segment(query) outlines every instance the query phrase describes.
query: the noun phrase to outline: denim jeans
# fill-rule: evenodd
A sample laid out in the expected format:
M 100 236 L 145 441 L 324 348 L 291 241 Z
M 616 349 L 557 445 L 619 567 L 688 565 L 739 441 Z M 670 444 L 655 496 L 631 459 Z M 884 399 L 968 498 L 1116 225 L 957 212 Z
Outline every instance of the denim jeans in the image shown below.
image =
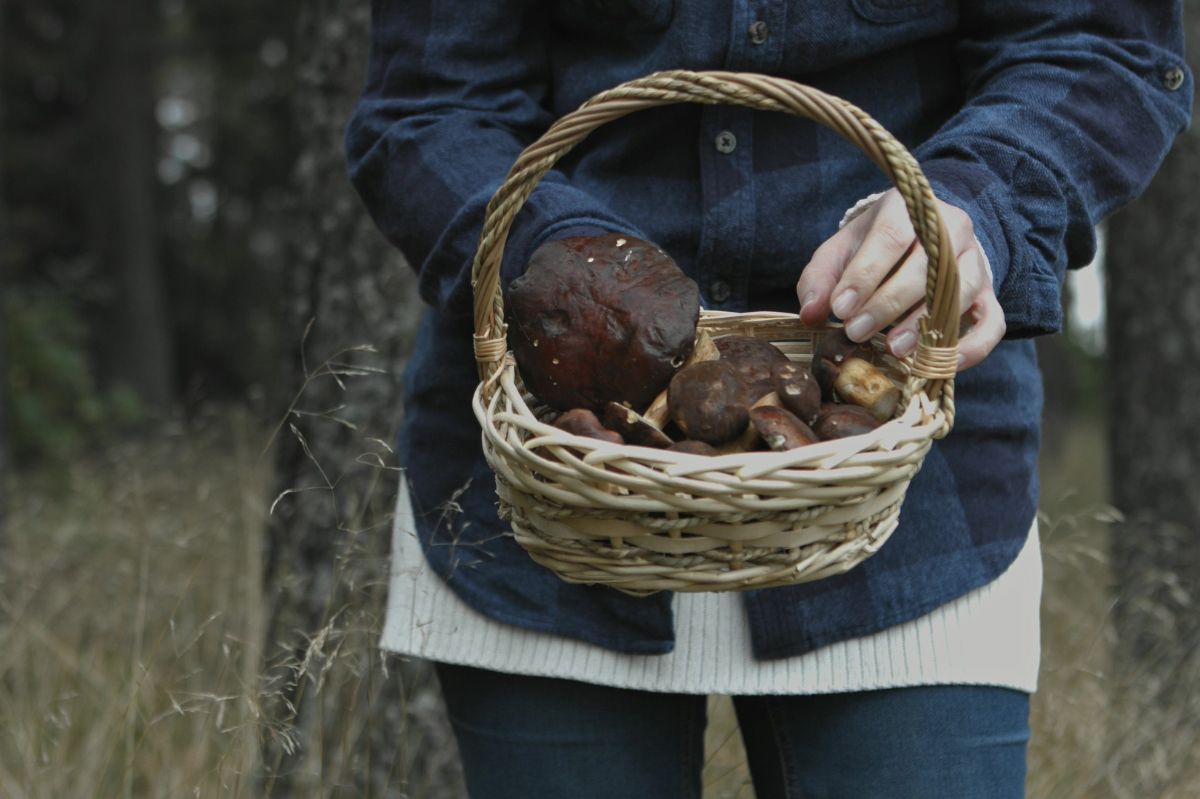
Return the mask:
M 1006 799 L 1024 796 L 1029 695 L 1015 690 L 996 687 L 945 685 L 809 696 L 754 696 L 733 698 L 758 799 Z M 505 674 L 437 663 L 437 673 L 459 745 L 471 799 L 700 799 L 706 697 L 625 690 L 566 680 Z

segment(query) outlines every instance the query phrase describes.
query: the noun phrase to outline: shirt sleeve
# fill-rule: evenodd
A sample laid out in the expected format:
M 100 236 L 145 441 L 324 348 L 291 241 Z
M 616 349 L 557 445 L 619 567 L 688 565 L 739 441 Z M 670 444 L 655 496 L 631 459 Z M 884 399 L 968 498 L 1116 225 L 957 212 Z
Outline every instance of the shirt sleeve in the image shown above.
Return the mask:
M 998 299 L 1004 309 L 1010 337 L 1052 332 L 1061 327 L 1060 295 L 1065 270 L 1090 263 L 1096 248 L 1094 225 L 1145 189 L 1177 134 L 1188 126 L 1194 83 L 1184 61 L 1181 0 L 1125 0 L 1116 4 L 1087 0 L 978 0 L 961 4 L 962 36 L 957 50 L 967 102 L 935 135 L 914 150 L 938 197 L 967 211 L 993 268 Z
M 545 107 L 549 83 L 544 9 L 535 0 L 373 0 L 370 54 L 365 88 L 348 126 L 345 139 L 350 177 L 378 227 L 418 270 L 420 296 L 434 307 L 466 311 L 471 303 L 470 271 L 482 226 L 485 207 L 521 151 L 554 121 Z M 518 277 L 536 246 L 547 239 L 582 230 L 641 233 L 592 197 L 570 186 L 561 172 L 552 169 L 514 220 L 506 246 L 501 280 Z

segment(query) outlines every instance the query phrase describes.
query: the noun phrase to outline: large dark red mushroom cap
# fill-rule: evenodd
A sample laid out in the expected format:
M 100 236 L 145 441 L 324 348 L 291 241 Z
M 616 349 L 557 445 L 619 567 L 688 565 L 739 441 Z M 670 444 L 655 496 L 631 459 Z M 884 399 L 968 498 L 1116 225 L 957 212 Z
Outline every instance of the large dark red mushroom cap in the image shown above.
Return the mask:
M 609 401 L 643 409 L 661 392 L 692 351 L 699 312 L 699 293 L 696 283 L 685 275 L 668 255 L 651 243 L 628 236 L 611 234 L 598 237 L 574 237 L 548 242 L 536 250 L 524 275 L 510 283 L 506 298 L 510 326 L 509 338 L 524 384 L 539 400 L 559 409 L 585 407 L 601 413 Z

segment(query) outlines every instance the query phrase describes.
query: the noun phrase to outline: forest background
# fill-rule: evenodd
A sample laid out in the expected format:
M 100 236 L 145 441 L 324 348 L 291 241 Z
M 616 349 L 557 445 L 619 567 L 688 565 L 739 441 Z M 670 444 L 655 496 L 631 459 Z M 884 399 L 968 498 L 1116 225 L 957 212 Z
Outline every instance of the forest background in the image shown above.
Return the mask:
M 427 667 L 377 652 L 397 470 L 391 446 L 400 416 L 400 379 L 419 309 L 410 268 L 372 226 L 346 181 L 340 136 L 363 79 L 370 4 L 271 0 L 4 0 L 0 16 L 0 797 L 463 796 L 461 775 L 436 688 Z M 1106 258 L 1071 279 L 1066 332 L 1038 342 L 1047 390 L 1042 529 L 1046 571 L 1041 689 L 1035 698 L 1029 789 L 1031 797 L 1179 797 L 1200 795 L 1200 528 L 1200 401 L 1200 197 L 1200 133 L 1183 135 L 1147 195 L 1108 222 Z M 728 701 L 712 698 L 705 796 L 753 796 Z M 1200 38 L 1200 0 L 1186 0 L 1189 42 Z

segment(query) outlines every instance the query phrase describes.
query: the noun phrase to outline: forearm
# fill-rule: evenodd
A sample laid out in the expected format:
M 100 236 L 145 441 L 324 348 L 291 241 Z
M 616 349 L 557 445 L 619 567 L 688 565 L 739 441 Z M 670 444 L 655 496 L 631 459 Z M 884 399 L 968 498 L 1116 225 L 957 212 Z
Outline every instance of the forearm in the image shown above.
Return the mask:
M 469 273 L 487 203 L 522 150 L 553 121 L 543 105 L 550 70 L 545 62 L 545 25 L 534 4 L 525 0 L 480 4 L 457 0 L 378 0 L 373 5 L 372 39 L 367 85 L 346 133 L 346 146 L 351 178 L 377 225 L 419 271 L 421 296 L 433 306 L 466 309 L 470 296 Z M 515 277 L 538 244 L 567 228 L 588 227 L 637 232 L 591 197 L 571 187 L 562 173 L 551 170 L 514 222 L 505 251 L 504 276 Z
M 1095 252 L 1093 225 L 1143 190 L 1178 133 L 1187 125 L 1193 87 L 1183 63 L 1180 12 L 1177 2 L 1125 3 L 1117 12 L 1080 2 L 1046 3 L 1041 0 L 994 0 L 964 6 L 965 37 L 959 49 L 969 98 L 960 112 L 915 151 L 940 198 L 967 211 L 995 272 L 997 291 L 1012 336 L 1049 332 L 1058 308 L 1038 307 L 1032 285 L 1039 281 L 1061 283 L 1066 269 L 1087 264 Z M 1174 69 L 1185 70 L 1183 84 L 1174 86 Z

